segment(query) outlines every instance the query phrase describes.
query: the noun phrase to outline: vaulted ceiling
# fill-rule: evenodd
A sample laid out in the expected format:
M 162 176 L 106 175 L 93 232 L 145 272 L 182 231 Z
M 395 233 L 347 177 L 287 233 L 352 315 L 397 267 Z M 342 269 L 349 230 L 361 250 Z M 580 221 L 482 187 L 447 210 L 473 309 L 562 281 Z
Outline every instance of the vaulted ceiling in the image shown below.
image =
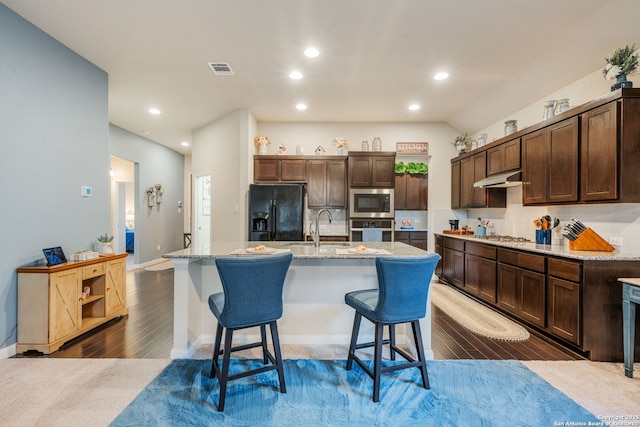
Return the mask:
M 461 131 L 474 132 L 605 65 L 603 58 L 618 47 L 637 42 L 640 2 L 634 0 L 395 0 L 184 0 L 3 0 L 4 4 L 109 74 L 109 122 L 183 153 L 191 151 L 179 143 L 191 140 L 190 132 L 239 108 L 248 108 L 258 121 L 445 122 Z M 207 63 L 213 61 L 227 62 L 235 74 L 231 76 L 215 76 Z M 315 46 L 321 53 L 314 59 L 302 55 L 307 46 Z M 443 70 L 449 73 L 449 79 L 437 82 L 432 75 Z M 293 69 L 302 72 L 303 78 L 295 81 L 287 77 Z M 295 110 L 295 105 L 302 102 L 309 106 L 306 111 Z M 157 107 L 162 113 L 155 116 L 148 113 L 148 108 Z M 418 111 L 407 110 L 412 102 L 422 106 Z

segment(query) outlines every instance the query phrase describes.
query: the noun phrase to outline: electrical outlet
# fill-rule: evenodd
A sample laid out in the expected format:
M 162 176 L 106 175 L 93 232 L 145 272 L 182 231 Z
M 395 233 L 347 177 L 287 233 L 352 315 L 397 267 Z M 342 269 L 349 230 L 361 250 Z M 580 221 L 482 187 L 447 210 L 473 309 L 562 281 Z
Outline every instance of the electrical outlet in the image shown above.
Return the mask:
M 609 243 L 614 246 L 622 246 L 623 244 L 623 238 L 619 236 L 610 236 L 609 239 Z
M 161 246 L 159 245 L 157 245 L 157 251 L 160 251 Z

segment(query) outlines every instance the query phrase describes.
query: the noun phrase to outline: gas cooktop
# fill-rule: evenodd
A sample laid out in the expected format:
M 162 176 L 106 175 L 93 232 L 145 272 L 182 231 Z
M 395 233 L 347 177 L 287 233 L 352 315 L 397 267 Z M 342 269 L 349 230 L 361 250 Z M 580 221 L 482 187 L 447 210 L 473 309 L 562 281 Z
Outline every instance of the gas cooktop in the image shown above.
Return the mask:
M 476 235 L 475 237 L 479 239 L 490 240 L 488 241 L 510 242 L 529 242 L 532 241 L 523 237 L 519 237 L 504 235 Z

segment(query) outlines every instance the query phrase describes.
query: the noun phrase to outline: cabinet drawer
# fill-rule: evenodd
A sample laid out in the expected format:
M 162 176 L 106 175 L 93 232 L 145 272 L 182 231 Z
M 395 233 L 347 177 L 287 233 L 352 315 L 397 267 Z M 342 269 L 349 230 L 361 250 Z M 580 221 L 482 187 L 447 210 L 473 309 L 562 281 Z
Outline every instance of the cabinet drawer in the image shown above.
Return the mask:
M 548 273 L 549 275 L 561 278 L 575 282 L 581 282 L 581 273 L 582 265 L 579 263 L 552 258 L 548 258 Z
M 477 256 L 494 260 L 496 259 L 496 247 L 479 243 L 471 242 L 466 242 L 465 253 L 475 255 Z
M 99 276 L 104 275 L 106 270 L 105 263 L 97 263 L 99 264 L 88 265 L 90 266 L 85 266 L 83 269 L 83 280 L 84 280 Z
M 545 271 L 545 257 L 528 253 L 509 250 L 499 249 L 498 252 L 498 261 L 504 263 L 514 265 L 526 269 L 544 273 Z
M 444 241 L 444 247 L 452 249 L 458 251 L 464 251 L 465 245 L 464 247 L 465 242 L 462 240 L 455 239 L 451 238 L 445 238 Z

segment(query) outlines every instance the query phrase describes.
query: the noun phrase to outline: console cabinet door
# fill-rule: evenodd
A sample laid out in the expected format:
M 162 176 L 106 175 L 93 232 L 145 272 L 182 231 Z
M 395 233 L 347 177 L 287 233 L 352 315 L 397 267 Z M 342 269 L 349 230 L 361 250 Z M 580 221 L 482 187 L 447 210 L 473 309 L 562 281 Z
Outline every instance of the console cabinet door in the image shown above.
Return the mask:
M 598 201 L 615 200 L 618 196 L 617 178 L 618 174 L 618 134 L 617 113 L 618 105 L 617 101 L 587 112 L 582 115 L 581 156 L 581 201 Z
M 113 313 L 123 309 L 127 306 L 126 303 L 126 258 L 121 258 L 107 262 L 105 295 L 106 313 L 107 316 Z
M 72 269 L 50 274 L 49 303 L 49 342 L 55 341 L 76 332 L 80 328 L 81 322 L 81 309 L 80 290 L 82 282 L 81 269 Z

